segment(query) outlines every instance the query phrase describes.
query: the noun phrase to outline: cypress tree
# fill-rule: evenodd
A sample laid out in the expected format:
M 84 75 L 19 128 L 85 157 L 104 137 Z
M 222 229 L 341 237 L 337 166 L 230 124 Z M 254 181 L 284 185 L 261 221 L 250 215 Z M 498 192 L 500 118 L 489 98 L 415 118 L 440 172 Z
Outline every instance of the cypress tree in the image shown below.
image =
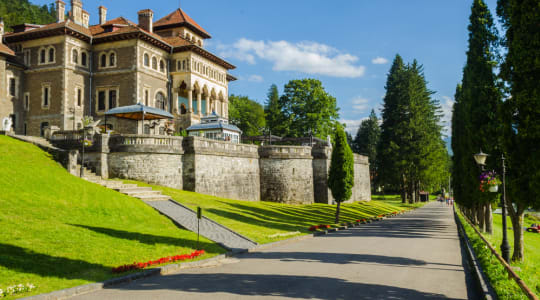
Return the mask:
M 273 134 L 278 135 L 283 134 L 282 129 L 282 124 L 281 120 L 282 118 L 282 114 L 279 103 L 279 95 L 277 86 L 274 84 L 272 84 L 269 90 L 267 95 L 267 99 L 265 103 L 264 112 L 265 113 L 266 125 L 270 130 Z
M 472 3 L 469 29 L 469 45 L 467 53 L 467 61 L 463 71 L 462 87 L 459 93 L 459 108 L 456 112 L 461 124 L 454 124 L 462 127 L 458 137 L 453 133 L 459 152 L 454 152 L 454 163 L 459 170 L 460 177 L 454 176 L 455 180 L 459 183 L 459 197 L 458 202 L 474 212 L 468 216 L 477 223 L 482 231 L 492 232 L 491 203 L 497 200 L 496 195 L 479 191 L 479 176 L 480 172 L 472 156 L 481 149 L 492 156 L 487 162 L 487 170 L 499 170 L 501 149 L 500 144 L 500 124 L 497 112 L 501 102 L 501 95 L 496 83 L 496 77 L 493 71 L 495 64 L 495 56 L 494 49 L 497 39 L 497 32 L 487 5 L 481 0 L 476 0 Z
M 354 185 L 354 159 L 352 151 L 349 147 L 344 129 L 339 124 L 335 130 L 334 147 L 332 151 L 330 168 L 329 172 L 328 185 L 337 204 L 335 219 L 335 223 L 339 223 L 340 206 L 341 202 L 349 200 L 352 194 L 352 188 Z
M 538 27 L 540 16 L 540 7 L 537 0 L 499 0 L 497 10 L 506 31 L 504 43 L 507 49 L 507 54 L 501 68 L 502 77 L 510 88 L 510 96 L 506 99 L 501 111 L 503 116 L 504 136 L 504 151 L 508 158 L 508 198 L 515 206 L 507 204 L 513 228 L 523 228 L 523 216 L 525 209 L 530 206 L 540 207 L 540 135 L 540 65 L 539 61 L 540 53 L 540 31 Z M 514 249 L 512 260 L 521 261 L 524 257 L 524 248 L 523 234 L 521 230 L 514 230 Z

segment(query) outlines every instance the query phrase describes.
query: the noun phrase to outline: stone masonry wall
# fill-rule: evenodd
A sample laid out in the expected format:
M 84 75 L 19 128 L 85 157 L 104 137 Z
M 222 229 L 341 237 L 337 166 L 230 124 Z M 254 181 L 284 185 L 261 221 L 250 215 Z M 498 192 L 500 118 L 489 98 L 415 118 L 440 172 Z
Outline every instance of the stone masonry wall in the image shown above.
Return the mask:
M 310 204 L 314 202 L 313 176 L 311 147 L 289 146 L 264 146 L 259 149 L 260 160 L 261 200 L 266 201 L 295 204 Z
M 222 197 L 236 199 L 252 201 L 259 201 L 260 197 L 260 190 L 259 167 L 257 147 L 252 145 L 234 144 L 227 142 L 217 141 L 192 137 L 186 137 L 184 140 L 184 190 L 188 190 L 200 193 Z
M 356 154 L 354 154 L 354 186 L 352 191 L 351 202 L 362 201 L 371 201 L 371 188 L 370 179 L 369 164 L 368 157 Z

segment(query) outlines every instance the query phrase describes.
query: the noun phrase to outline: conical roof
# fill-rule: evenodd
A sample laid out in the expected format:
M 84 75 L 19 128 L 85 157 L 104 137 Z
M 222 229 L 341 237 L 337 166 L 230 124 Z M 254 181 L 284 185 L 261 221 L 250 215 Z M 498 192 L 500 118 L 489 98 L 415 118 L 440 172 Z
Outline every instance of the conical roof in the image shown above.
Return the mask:
M 153 24 L 154 30 L 164 29 L 166 28 L 186 26 L 193 30 L 204 38 L 211 38 L 210 34 L 207 32 L 180 8 L 179 8 L 174 11 L 168 15 L 160 19 Z

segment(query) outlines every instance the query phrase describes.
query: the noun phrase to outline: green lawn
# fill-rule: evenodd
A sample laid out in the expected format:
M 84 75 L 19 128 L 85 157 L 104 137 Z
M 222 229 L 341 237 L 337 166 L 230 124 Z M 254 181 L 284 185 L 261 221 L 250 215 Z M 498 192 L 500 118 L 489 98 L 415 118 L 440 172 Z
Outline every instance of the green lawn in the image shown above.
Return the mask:
M 323 204 L 301 205 L 291 205 L 268 202 L 251 202 L 227 199 L 185 191 L 133 181 L 125 180 L 130 183 L 136 183 L 142 186 L 150 186 L 170 196 L 175 200 L 195 210 L 197 206 L 201 206 L 204 215 L 242 234 L 259 243 L 267 243 L 289 238 L 296 235 L 309 234 L 308 228 L 312 225 L 325 224 L 333 224 L 336 206 Z M 403 210 L 383 201 L 372 201 L 370 202 L 359 202 L 352 204 L 343 204 L 340 222 L 352 222 L 358 219 L 371 217 L 386 213 Z
M 506 272 L 500 263 L 491 253 L 484 243 L 468 223 L 460 216 L 462 222 L 466 228 L 467 233 L 473 245 L 476 254 L 479 258 L 486 274 L 489 278 L 500 299 L 527 299 L 515 282 L 514 280 L 509 279 Z M 512 267 L 517 267 L 520 269 L 514 269 L 518 275 L 522 278 L 528 287 L 540 296 L 540 234 L 525 232 L 524 241 L 525 239 L 525 261 L 522 263 L 512 263 Z M 482 234 L 500 254 L 500 247 L 502 239 L 502 219 L 501 215 L 494 214 L 494 235 Z M 510 244 L 513 248 L 513 232 L 509 227 L 508 236 Z M 533 220 L 527 219 L 524 225 L 529 225 Z M 511 223 L 508 218 L 508 226 L 511 227 Z
M 538 233 L 524 232 L 524 244 L 525 242 L 524 252 L 525 260 L 521 263 L 512 263 L 512 266 L 518 267 L 520 269 L 516 269 L 516 273 L 525 281 L 526 285 L 540 296 L 540 234 Z M 483 234 L 486 238 L 500 254 L 500 247 L 502 240 L 502 216 L 494 213 L 494 235 Z M 508 231 L 508 239 L 513 252 L 513 237 L 512 224 L 509 217 L 507 221 Z M 524 222 L 524 226 L 529 226 L 533 223 L 538 223 L 537 220 L 526 218 Z
M 121 275 L 112 275 L 111 267 L 178 254 L 190 253 L 195 249 L 196 234 L 176 227 L 171 221 L 140 201 L 70 175 L 47 154 L 36 147 L 4 136 L 0 136 L 0 237 L 0 289 L 22 283 L 32 283 L 38 287 L 35 291 L 17 296 L 27 296 L 99 281 Z M 202 259 L 225 252 L 223 248 L 203 238 L 201 247 L 208 252 Z
M 372 195 L 372 200 L 380 201 L 395 206 L 405 209 L 411 209 L 418 208 L 423 206 L 428 202 L 418 202 L 410 204 L 408 203 L 402 203 L 402 201 L 400 195 Z M 430 200 L 433 200 L 437 197 L 434 195 L 430 195 Z

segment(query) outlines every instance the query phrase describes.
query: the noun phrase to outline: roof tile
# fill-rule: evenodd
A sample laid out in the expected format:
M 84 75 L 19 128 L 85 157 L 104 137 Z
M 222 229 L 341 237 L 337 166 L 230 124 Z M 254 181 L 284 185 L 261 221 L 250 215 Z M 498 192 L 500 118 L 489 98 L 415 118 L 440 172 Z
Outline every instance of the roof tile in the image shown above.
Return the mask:
M 179 25 L 185 23 L 189 24 L 196 28 L 203 35 L 208 38 L 210 38 L 210 34 L 205 30 L 190 17 L 182 10 L 179 8 L 168 15 L 153 23 L 154 28 L 171 25 Z

